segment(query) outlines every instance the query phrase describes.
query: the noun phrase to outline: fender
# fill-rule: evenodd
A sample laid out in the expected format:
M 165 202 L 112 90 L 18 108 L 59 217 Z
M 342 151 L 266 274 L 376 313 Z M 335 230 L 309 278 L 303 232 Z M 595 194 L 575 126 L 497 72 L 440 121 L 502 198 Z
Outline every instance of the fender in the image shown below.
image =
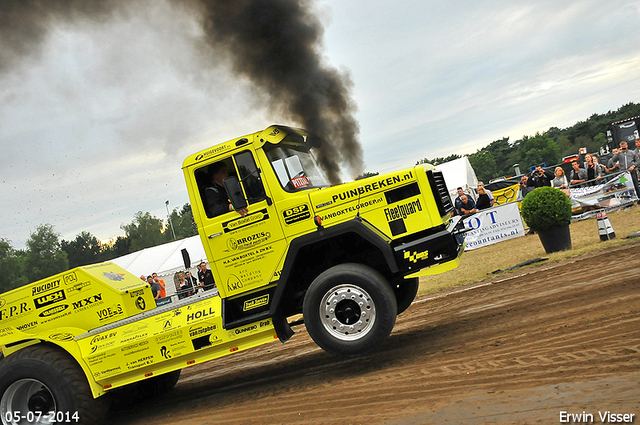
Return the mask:
M 294 334 L 280 309 L 283 295 L 290 284 L 289 278 L 297 259 L 298 253 L 302 248 L 319 242 L 328 240 L 337 236 L 351 233 L 367 241 L 380 250 L 384 257 L 387 265 L 392 273 L 399 273 L 399 267 L 389 238 L 369 222 L 359 216 L 346 222 L 335 225 L 329 228 L 319 227 L 317 231 L 299 237 L 292 240 L 284 264 L 282 272 L 269 313 L 272 318 L 274 327 L 279 338 L 282 342 L 286 341 Z

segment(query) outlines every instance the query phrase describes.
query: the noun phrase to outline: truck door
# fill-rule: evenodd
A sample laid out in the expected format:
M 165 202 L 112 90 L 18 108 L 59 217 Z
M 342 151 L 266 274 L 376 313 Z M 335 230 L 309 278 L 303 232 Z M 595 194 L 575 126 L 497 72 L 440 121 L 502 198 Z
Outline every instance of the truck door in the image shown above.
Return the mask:
M 283 232 L 274 206 L 269 197 L 269 193 L 251 151 L 247 150 L 222 158 L 218 157 L 216 162 L 210 163 L 195 171 L 201 196 L 199 207 L 203 230 L 201 236 L 217 282 L 218 289 L 222 297 L 230 297 L 269 284 L 272 280 L 278 264 L 286 248 Z M 225 164 L 229 175 L 237 176 L 248 204 L 248 213 L 243 217 L 236 211 L 225 211 L 216 215 L 207 207 L 211 196 L 220 197 L 220 190 L 225 190 L 213 183 L 213 171 L 220 167 L 220 161 Z

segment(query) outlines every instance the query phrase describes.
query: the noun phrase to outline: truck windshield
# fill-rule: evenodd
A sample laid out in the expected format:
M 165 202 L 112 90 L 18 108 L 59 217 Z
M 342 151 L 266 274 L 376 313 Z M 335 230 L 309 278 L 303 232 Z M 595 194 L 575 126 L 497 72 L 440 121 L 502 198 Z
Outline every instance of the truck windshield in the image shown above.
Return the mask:
M 301 149 L 288 146 L 276 145 L 271 147 L 265 147 L 266 154 L 283 188 L 288 191 L 293 191 L 330 186 L 324 174 L 317 164 L 311 152 Z

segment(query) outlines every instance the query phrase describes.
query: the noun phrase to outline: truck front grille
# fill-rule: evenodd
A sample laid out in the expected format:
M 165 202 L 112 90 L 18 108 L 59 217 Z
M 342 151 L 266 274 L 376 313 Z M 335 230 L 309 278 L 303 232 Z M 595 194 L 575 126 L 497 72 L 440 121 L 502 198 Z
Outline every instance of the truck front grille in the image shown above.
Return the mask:
M 448 214 L 455 209 L 454 208 L 442 172 L 433 170 L 427 172 L 427 174 L 438 209 L 441 216 Z

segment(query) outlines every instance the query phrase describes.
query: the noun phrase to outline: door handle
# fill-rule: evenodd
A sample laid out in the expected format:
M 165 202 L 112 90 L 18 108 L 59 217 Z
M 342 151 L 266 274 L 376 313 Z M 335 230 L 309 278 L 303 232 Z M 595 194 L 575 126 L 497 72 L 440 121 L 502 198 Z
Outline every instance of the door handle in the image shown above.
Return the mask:
M 220 233 L 215 233 L 208 236 L 208 239 L 211 239 L 217 236 L 219 236 L 223 234 L 222 232 L 218 232 Z

